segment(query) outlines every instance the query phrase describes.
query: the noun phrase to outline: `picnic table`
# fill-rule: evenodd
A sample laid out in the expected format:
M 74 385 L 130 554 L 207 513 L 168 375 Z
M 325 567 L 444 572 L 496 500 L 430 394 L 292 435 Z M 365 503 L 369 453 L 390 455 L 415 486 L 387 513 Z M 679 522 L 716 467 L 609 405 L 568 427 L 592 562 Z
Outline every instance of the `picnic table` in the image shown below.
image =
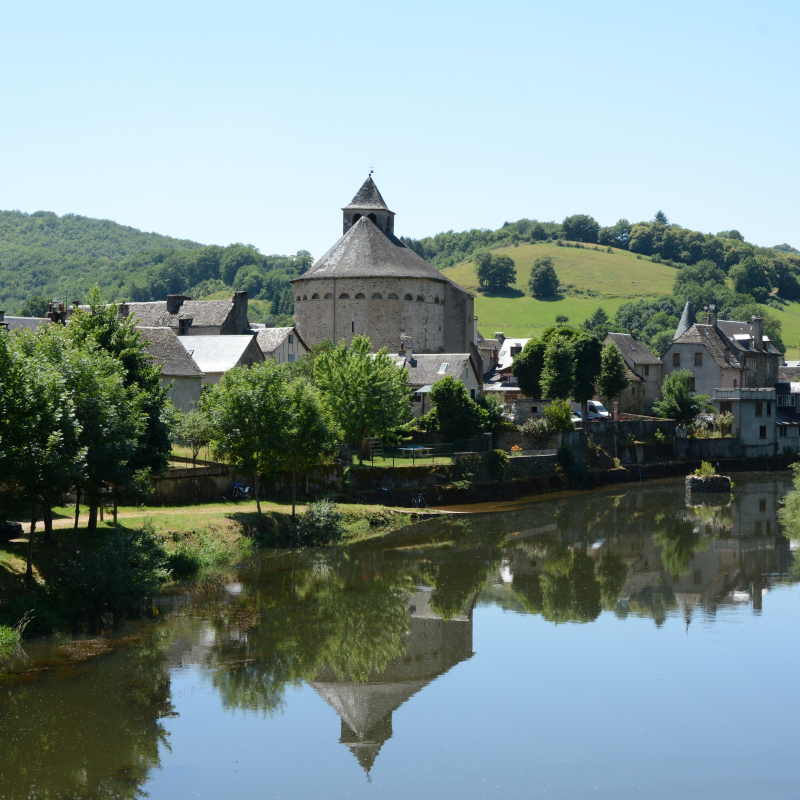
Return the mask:
M 424 456 L 433 452 L 433 448 L 429 446 L 417 445 L 410 446 L 405 446 L 398 448 L 400 452 L 406 455 L 410 454 L 414 462 L 416 455 Z

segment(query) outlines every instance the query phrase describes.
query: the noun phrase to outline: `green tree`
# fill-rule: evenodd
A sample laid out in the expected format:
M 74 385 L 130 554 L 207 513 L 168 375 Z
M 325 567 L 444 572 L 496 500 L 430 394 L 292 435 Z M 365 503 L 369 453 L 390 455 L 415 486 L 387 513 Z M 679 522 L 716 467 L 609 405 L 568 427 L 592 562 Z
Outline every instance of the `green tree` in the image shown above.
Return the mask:
M 572 396 L 575 382 L 575 350 L 571 342 L 559 336 L 551 339 L 548 343 L 544 353 L 544 361 L 540 380 L 541 390 L 545 398 L 566 400 Z
M 551 256 L 545 256 L 535 260 L 531 272 L 528 286 L 532 296 L 541 297 L 558 295 L 560 288 L 560 283 L 557 275 L 555 271 L 554 262 Z
M 531 231 L 531 239 L 535 241 L 542 241 L 548 238 L 547 233 L 545 229 L 540 223 L 537 223 L 532 226 Z
M 664 226 L 671 225 L 666 215 L 663 211 L 660 210 L 656 212 L 654 218 L 654 222 Z
M 627 376 L 627 369 L 621 352 L 616 344 L 612 342 L 602 348 L 601 367 L 598 382 L 598 387 L 601 395 L 612 401 L 618 398 L 628 387 L 630 382 Z
M 454 438 L 468 436 L 479 432 L 489 424 L 489 413 L 471 399 L 464 384 L 448 375 L 432 385 L 430 396 L 434 406 L 437 425 L 439 431 L 445 440 L 450 441 Z
M 598 307 L 594 313 L 584 322 L 582 326 L 583 330 L 600 340 L 604 339 L 609 331 L 611 324 L 609 317 L 602 307 Z
M 593 217 L 583 214 L 576 214 L 568 217 L 564 219 L 562 226 L 565 238 L 572 241 L 591 243 L 596 243 L 598 237 L 599 225 Z
M 689 385 L 693 374 L 688 370 L 680 370 L 667 375 L 664 380 L 662 388 L 663 399 L 655 402 L 653 406 L 655 412 L 659 417 L 673 419 L 682 424 L 688 423 L 709 407 L 709 396 L 693 394 Z
M 382 437 L 393 432 L 410 420 L 411 414 L 406 370 L 387 355 L 385 348 L 372 355 L 369 337 L 354 336 L 349 350 L 344 340 L 330 352 L 321 353 L 314 362 L 314 376 L 316 385 L 324 392 L 337 424 L 341 428 L 345 441 L 368 443 L 369 437 Z M 363 463 L 364 446 L 359 448 L 359 459 Z
M 544 366 L 544 356 L 547 344 L 542 338 L 532 338 L 525 346 L 522 351 L 515 356 L 512 363 L 512 373 L 517 379 L 518 386 L 524 395 L 530 398 L 538 399 L 542 397 L 542 392 L 540 383 L 542 370 Z
M 561 326 L 564 325 L 569 322 L 569 318 L 565 315 L 557 315 L 556 317 L 556 321 L 557 325 Z
M 759 256 L 748 256 L 740 261 L 737 265 L 731 268 L 729 275 L 736 292 L 752 296 L 756 302 L 766 302 L 772 289 L 772 284 L 769 273 L 767 259 Z
M 476 257 L 478 279 L 481 291 L 497 291 L 505 289 L 516 282 L 516 267 L 513 259 L 506 255 L 483 252 Z
M 43 317 L 48 312 L 49 304 L 48 300 L 44 297 L 40 295 L 32 295 L 23 304 L 20 310 L 20 315 L 24 317 Z
M 196 465 L 196 459 L 201 449 L 209 444 L 213 436 L 214 430 L 211 420 L 204 412 L 197 408 L 185 413 L 178 413 L 175 424 L 174 435 L 178 441 L 191 448 L 193 464 Z
M 572 421 L 573 413 L 570 404 L 565 400 L 555 400 L 546 405 L 543 411 L 543 415 L 548 424 L 548 428 L 552 431 L 572 431 L 574 428 Z

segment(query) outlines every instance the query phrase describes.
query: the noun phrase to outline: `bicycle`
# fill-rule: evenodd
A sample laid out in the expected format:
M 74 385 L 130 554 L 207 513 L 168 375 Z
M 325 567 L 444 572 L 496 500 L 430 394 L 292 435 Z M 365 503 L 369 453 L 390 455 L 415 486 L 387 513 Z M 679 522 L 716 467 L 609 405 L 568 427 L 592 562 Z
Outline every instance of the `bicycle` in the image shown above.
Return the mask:
M 242 499 L 247 500 L 251 499 L 251 488 L 245 484 L 240 482 L 231 482 L 231 499 Z
M 428 506 L 427 502 L 423 494 L 419 494 L 412 499 L 412 507 L 418 509 L 427 508 Z

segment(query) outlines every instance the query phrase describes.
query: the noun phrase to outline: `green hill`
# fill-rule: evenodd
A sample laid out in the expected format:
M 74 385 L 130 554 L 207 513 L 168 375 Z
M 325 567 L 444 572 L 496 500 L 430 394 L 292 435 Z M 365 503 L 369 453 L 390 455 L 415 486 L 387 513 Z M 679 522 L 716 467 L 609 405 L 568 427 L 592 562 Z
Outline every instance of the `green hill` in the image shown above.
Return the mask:
M 507 336 L 532 337 L 545 328 L 556 324 L 556 316 L 568 316 L 569 324 L 578 326 L 601 306 L 612 319 L 621 304 L 637 299 L 653 299 L 672 295 L 675 277 L 680 270 L 662 263 L 656 263 L 625 250 L 615 249 L 610 253 L 604 248 L 589 244 L 582 247 L 561 247 L 550 241 L 502 248 L 491 252 L 509 255 L 516 262 L 517 280 L 514 288 L 501 293 L 480 293 L 474 262 L 467 262 L 442 270 L 445 275 L 476 294 L 475 307 L 479 330 L 489 337 L 496 331 L 503 331 Z M 554 298 L 538 299 L 529 296 L 527 282 L 534 260 L 546 255 L 553 258 L 557 275 L 562 285 L 562 293 Z M 770 308 L 770 312 L 781 321 L 787 358 L 800 358 L 800 302 L 785 302 L 778 308 Z

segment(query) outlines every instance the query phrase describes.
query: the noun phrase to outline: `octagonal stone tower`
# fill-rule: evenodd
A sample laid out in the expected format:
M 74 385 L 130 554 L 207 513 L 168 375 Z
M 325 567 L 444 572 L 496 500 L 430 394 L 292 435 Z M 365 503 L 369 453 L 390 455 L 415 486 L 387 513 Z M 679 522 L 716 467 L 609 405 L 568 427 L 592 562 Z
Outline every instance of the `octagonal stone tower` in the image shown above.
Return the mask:
M 304 274 L 294 280 L 296 328 L 309 347 L 325 339 L 350 342 L 355 335 L 369 335 L 374 351 L 383 347 L 397 352 L 403 339 L 417 352 L 469 352 L 476 339 L 473 295 L 447 278 L 394 235 L 394 212 L 388 209 L 372 178 L 368 177 L 351 202 L 343 210 L 343 237 Z

